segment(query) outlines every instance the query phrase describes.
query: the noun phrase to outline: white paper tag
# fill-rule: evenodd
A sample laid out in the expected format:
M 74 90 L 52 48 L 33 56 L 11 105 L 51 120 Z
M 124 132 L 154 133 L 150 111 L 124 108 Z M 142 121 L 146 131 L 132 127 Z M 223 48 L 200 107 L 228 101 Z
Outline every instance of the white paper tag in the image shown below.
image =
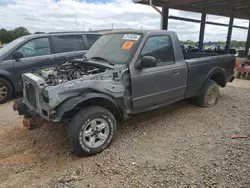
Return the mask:
M 139 40 L 140 36 L 141 35 L 131 34 L 126 34 L 125 36 L 124 34 L 123 40 L 132 40 L 136 41 Z

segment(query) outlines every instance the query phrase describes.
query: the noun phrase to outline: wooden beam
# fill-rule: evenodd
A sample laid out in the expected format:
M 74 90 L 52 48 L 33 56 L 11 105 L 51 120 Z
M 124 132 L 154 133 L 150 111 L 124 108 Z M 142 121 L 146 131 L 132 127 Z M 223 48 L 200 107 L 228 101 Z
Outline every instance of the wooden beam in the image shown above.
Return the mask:
M 169 16 L 169 19 L 171 19 L 183 21 L 192 22 L 196 23 L 200 23 L 202 21 L 198 20 L 189 18 L 178 17 L 176 16 Z
M 222 16 L 229 17 L 232 15 L 236 18 L 242 19 L 246 19 L 249 20 L 250 18 L 250 11 L 247 13 L 238 12 L 234 12 L 226 11 L 221 9 L 217 9 L 213 8 L 215 9 L 205 9 L 206 13 L 207 11 L 207 14 Z M 189 11 L 199 13 L 201 13 L 205 10 L 200 8 L 199 7 L 183 6 L 178 6 L 180 7 L 175 7 L 176 10 Z
M 234 28 L 243 29 L 244 29 L 248 30 L 249 28 L 248 27 L 238 26 L 237 25 L 233 25 Z
M 179 20 L 180 21 L 184 21 L 196 23 L 201 23 L 201 21 L 199 20 L 189 18 L 185 18 L 176 16 L 168 16 L 169 19 Z M 213 25 L 228 27 L 229 25 L 230 24 L 226 24 L 214 22 L 206 21 L 206 24 Z M 244 29 L 246 29 L 247 31 L 248 27 L 247 27 L 235 25 L 233 25 L 233 28 Z
M 206 18 L 206 13 L 202 13 L 201 20 L 200 28 L 199 43 L 199 51 L 203 51 L 203 47 L 204 39 L 205 32 Z
M 164 6 L 162 8 L 162 27 L 160 27 L 164 30 L 168 30 L 168 26 L 169 12 L 169 8 Z
M 169 7 L 173 7 L 177 6 L 186 5 L 188 4 L 201 2 L 203 0 L 169 0 L 167 4 Z
M 215 0 L 210 0 L 205 1 L 202 1 L 198 3 L 194 4 L 193 3 L 193 7 L 194 6 L 201 8 L 207 8 L 211 9 L 216 8 L 220 8 L 224 10 L 230 8 L 235 8 L 241 6 L 245 6 L 249 5 L 249 2 L 245 0 L 236 0 L 238 1 L 232 0 L 219 0 L 221 1 Z M 192 4 L 189 5 L 192 6 L 192 5 Z
M 228 30 L 227 38 L 226 45 L 226 50 L 229 54 L 231 40 L 233 27 L 234 18 L 232 17 L 230 17 L 229 25 Z
M 223 26 L 228 27 L 230 25 L 226 24 L 219 23 L 207 21 L 206 24 L 215 25 L 219 26 Z
M 248 54 L 250 46 L 250 20 L 249 23 L 249 27 L 247 39 L 245 51 L 245 56 L 248 56 Z

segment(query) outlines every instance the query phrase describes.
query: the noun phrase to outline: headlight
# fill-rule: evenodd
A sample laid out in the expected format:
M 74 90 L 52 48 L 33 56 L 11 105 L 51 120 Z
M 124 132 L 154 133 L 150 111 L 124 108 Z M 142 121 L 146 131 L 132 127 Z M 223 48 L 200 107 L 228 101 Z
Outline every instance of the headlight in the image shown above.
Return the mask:
M 42 93 L 43 101 L 47 103 L 49 103 L 49 99 L 48 92 L 47 90 L 43 90 Z

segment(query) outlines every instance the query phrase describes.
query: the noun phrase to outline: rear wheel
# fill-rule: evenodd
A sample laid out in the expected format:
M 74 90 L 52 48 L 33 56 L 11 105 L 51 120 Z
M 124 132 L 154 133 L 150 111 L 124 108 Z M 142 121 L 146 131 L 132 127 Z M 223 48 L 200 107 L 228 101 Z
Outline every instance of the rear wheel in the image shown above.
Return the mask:
M 117 128 L 116 121 L 112 113 L 105 109 L 97 106 L 88 107 L 79 112 L 72 120 L 69 126 L 68 131 L 68 135 L 69 139 L 72 149 L 73 153 L 79 156 L 87 156 L 94 155 L 101 152 L 107 148 L 111 143 L 114 139 L 116 134 Z
M 4 103 L 12 97 L 12 90 L 13 90 L 11 85 L 6 79 L 0 78 L 0 104 L 3 104 Z
M 198 101 L 198 105 L 202 106 L 203 107 L 210 107 L 214 106 L 217 102 L 219 97 L 219 85 L 215 82 L 213 80 L 209 80 L 204 89 L 204 90 L 200 97 L 199 95 Z
M 242 77 L 244 77 L 245 78 L 247 74 L 247 72 L 243 72 L 245 73 L 242 73 Z

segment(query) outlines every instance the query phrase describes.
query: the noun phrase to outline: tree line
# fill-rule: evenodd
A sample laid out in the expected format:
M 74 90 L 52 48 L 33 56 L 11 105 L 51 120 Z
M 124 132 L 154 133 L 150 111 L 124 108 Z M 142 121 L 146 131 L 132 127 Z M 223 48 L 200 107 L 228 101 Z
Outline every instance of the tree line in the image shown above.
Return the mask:
M 30 33 L 26 28 L 22 27 L 19 27 L 13 30 L 9 30 L 3 29 L 0 30 L 0 40 L 2 44 L 8 43 L 22 36 L 29 35 Z
M 245 49 L 246 43 L 245 41 L 240 41 L 232 40 L 230 45 L 232 49 L 233 48 L 237 48 L 244 47 Z M 204 46 L 220 45 L 225 46 L 226 44 L 226 42 L 224 41 L 220 41 L 214 42 L 210 41 L 208 42 L 204 42 Z M 181 44 L 188 45 L 192 45 L 194 46 L 199 43 L 189 40 L 185 41 L 181 41 Z
M 17 27 L 19 28 L 16 28 L 12 30 L 7 30 L 3 28 L 0 31 L 0 41 L 2 44 L 6 44 L 18 38 L 26 35 L 30 35 L 31 34 L 26 28 L 22 27 Z M 44 32 L 37 32 L 33 34 L 39 34 Z

